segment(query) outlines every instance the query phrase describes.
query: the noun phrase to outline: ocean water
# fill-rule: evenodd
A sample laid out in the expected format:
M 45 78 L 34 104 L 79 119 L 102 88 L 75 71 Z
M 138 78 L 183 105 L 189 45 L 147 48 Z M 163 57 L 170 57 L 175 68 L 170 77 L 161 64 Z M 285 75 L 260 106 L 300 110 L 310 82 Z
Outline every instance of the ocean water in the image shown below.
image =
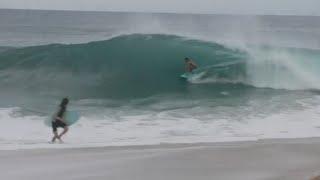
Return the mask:
M 169 143 L 215 142 L 256 140 L 268 138 L 285 138 L 316 137 L 320 135 L 320 17 L 284 16 L 191 15 L 185 14 L 158 14 L 106 12 L 37 11 L 31 10 L 0 10 L 0 120 L 2 124 L 0 131 L 0 149 L 51 148 L 134 145 Z M 61 99 L 67 96 L 71 101 L 68 108 L 77 111 L 82 115 L 80 121 L 71 127 L 64 144 L 47 144 L 51 137 L 51 128 L 44 126 L 44 121 L 54 113 Z M 192 57 L 201 68 L 192 78 L 186 80 L 179 78 L 184 72 L 184 57 Z

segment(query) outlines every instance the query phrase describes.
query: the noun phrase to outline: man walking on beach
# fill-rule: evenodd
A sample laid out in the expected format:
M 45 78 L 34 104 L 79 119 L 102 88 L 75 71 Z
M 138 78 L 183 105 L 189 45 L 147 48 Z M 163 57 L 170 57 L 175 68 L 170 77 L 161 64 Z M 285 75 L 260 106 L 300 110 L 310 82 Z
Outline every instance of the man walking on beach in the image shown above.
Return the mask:
M 63 117 L 66 111 L 67 105 L 69 103 L 69 99 L 64 97 L 60 105 L 59 109 L 57 113 L 53 119 L 52 122 L 52 127 L 54 136 L 51 141 L 52 143 L 56 143 L 55 142 L 57 138 L 60 142 L 61 143 L 63 142 L 61 138 L 62 136 L 68 132 L 68 126 Z M 59 136 L 57 129 L 60 127 L 64 129 L 62 133 Z

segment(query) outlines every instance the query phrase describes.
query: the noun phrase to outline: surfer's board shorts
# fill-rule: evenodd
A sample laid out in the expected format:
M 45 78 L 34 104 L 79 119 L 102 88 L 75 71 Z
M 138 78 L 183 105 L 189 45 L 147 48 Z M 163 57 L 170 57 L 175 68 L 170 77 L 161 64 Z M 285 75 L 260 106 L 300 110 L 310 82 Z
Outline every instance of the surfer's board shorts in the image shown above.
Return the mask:
M 53 132 L 56 132 L 57 130 L 57 128 L 62 127 L 60 128 L 65 128 L 67 125 L 63 122 L 59 120 L 54 120 L 56 121 L 52 121 L 52 126 Z

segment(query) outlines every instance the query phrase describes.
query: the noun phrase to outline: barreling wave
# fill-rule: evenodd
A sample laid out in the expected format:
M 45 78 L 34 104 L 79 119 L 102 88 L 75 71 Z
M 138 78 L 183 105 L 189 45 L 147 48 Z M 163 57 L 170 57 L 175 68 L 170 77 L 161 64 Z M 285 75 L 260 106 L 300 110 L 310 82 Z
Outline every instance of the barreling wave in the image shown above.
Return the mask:
M 184 57 L 191 57 L 206 71 L 206 75 L 190 83 L 239 83 L 257 87 L 265 87 L 279 89 L 320 89 L 320 50 L 266 47 L 230 48 L 222 44 L 190 39 L 172 35 L 152 34 L 148 35 L 140 34 L 133 34 L 115 37 L 109 40 L 79 44 L 55 44 L 14 49 L 8 49 L 0 53 L 0 83 L 9 90 L 14 88 L 25 91 L 50 92 L 57 94 L 71 94 L 76 95 L 117 97 L 132 96 L 145 96 L 168 92 L 178 92 L 185 91 L 189 83 L 182 81 L 178 76 L 184 72 Z

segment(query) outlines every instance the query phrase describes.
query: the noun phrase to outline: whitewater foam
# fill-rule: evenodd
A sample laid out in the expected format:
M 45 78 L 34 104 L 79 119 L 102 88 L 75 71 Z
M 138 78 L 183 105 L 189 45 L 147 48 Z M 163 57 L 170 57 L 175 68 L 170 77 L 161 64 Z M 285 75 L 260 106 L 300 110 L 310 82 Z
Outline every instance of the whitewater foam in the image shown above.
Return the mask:
M 48 148 L 62 148 L 81 147 L 104 146 L 138 145 L 168 143 L 185 143 L 208 142 L 241 141 L 275 138 L 291 138 L 314 137 L 320 136 L 320 123 L 318 120 L 320 113 L 320 105 L 313 105 L 320 97 L 316 99 L 305 99 L 295 102 L 301 105 L 302 109 L 290 110 L 286 110 L 275 113 L 268 113 L 264 114 L 251 112 L 255 105 L 242 107 L 243 111 L 237 108 L 219 106 L 213 109 L 214 113 L 209 113 L 209 107 L 199 106 L 163 110 L 159 111 L 126 107 L 121 110 L 118 108 L 103 108 L 100 112 L 90 113 L 82 110 L 82 116 L 79 122 L 70 128 L 70 132 L 65 137 L 65 144 L 47 144 L 51 137 L 51 128 L 45 127 L 44 122 L 45 116 L 29 116 L 21 115 L 21 108 L 0 108 L 0 120 L 6 126 L 2 126 L 0 133 L 0 150 L 11 149 Z M 251 113 L 245 114 L 246 110 Z M 235 116 L 230 116 L 231 112 Z

